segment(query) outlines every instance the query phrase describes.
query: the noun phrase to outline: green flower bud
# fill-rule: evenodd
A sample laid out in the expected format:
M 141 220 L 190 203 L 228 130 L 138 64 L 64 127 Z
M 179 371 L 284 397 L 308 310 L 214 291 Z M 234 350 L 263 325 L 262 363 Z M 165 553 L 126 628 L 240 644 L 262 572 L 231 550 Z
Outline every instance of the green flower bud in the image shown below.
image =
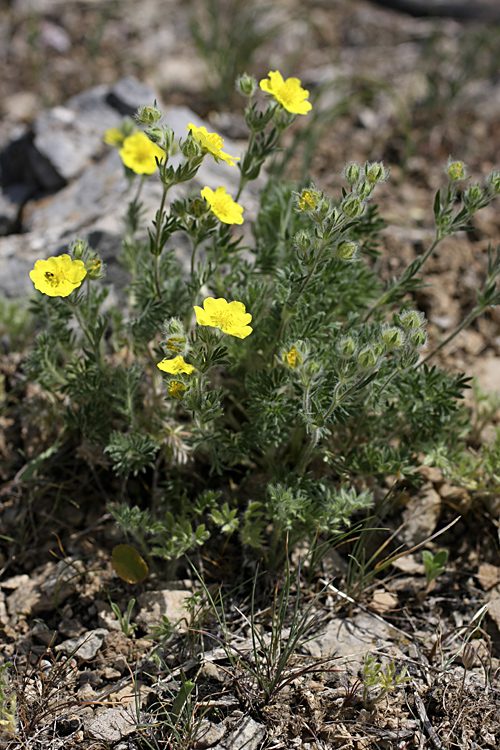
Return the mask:
M 400 328 L 396 327 L 391 327 L 386 329 L 382 333 L 382 339 L 386 345 L 390 348 L 399 348 L 404 345 L 405 337 L 404 332 Z
M 299 195 L 298 193 L 297 202 L 300 210 L 307 212 L 312 211 L 317 209 L 321 202 L 323 198 L 323 194 L 311 188 L 307 189 L 303 189 Z
M 356 350 L 357 346 L 355 341 L 352 337 L 348 336 L 343 336 L 336 342 L 337 349 L 342 356 L 347 358 L 353 356 Z
M 242 95 L 246 97 L 252 97 L 257 89 L 257 81 L 254 77 L 249 75 L 245 73 L 236 79 L 236 91 Z
M 466 207 L 471 211 L 476 210 L 479 206 L 483 198 L 483 191 L 479 184 L 474 185 L 470 185 L 464 193 L 463 196 L 463 201 Z
M 355 162 L 350 162 L 343 168 L 342 175 L 352 188 L 360 178 L 361 174 L 361 166 Z
M 491 190 L 496 194 L 500 193 L 500 170 L 495 169 L 487 176 L 486 181 L 487 187 Z
M 202 154 L 202 148 L 199 142 L 190 134 L 189 136 L 180 143 L 180 149 L 185 158 L 189 160 L 193 160 L 199 158 Z
M 365 175 L 369 182 L 373 183 L 373 184 L 386 182 L 390 175 L 390 169 L 386 168 L 382 162 L 374 162 L 370 163 L 366 162 L 364 166 L 364 171 Z
M 427 334 L 425 330 L 421 329 L 417 329 L 412 331 L 408 338 L 408 344 L 415 349 L 421 349 L 426 345 L 427 341 Z
M 337 257 L 345 261 L 352 260 L 356 255 L 358 248 L 358 244 L 354 242 L 350 241 L 345 241 L 338 246 L 335 253 L 336 257 Z
M 145 106 L 139 107 L 135 115 L 135 119 L 143 124 L 147 125 L 151 125 L 155 124 L 160 120 L 162 116 L 162 112 L 156 107 L 156 99 L 153 106 Z
M 83 255 L 88 252 L 89 248 L 87 241 L 80 239 L 75 239 L 70 245 L 70 251 L 72 256 L 74 260 L 78 260 L 82 259 Z
M 104 278 L 105 274 L 105 264 L 103 264 L 101 259 L 96 253 L 92 253 L 90 257 L 86 260 L 85 265 L 87 272 L 87 277 L 91 280 L 96 280 Z
M 360 366 L 364 368 L 371 368 L 375 366 L 379 357 L 373 346 L 365 346 L 357 355 L 357 361 Z
M 457 181 L 466 179 L 467 166 L 461 161 L 453 161 L 451 157 L 448 160 L 447 165 L 445 169 L 445 173 L 447 174 L 451 181 Z
M 318 216 L 320 220 L 324 220 L 326 218 L 330 211 L 331 206 L 329 198 L 325 198 L 321 203 L 318 209 Z
M 341 204 L 341 208 L 345 215 L 350 218 L 356 218 L 361 216 L 364 212 L 365 208 L 365 204 L 363 200 L 358 196 L 352 193 L 351 193 L 345 197 Z
M 372 194 L 375 187 L 375 183 L 370 182 L 367 178 L 362 178 L 356 185 L 354 189 L 356 194 L 365 199 L 369 198 Z
M 406 329 L 417 329 L 422 327 L 425 323 L 425 315 L 421 312 L 413 310 L 405 310 L 399 314 L 399 323 Z
M 171 154 L 174 143 L 175 136 L 171 127 L 167 125 L 161 126 L 153 126 L 146 131 L 146 134 L 151 141 L 164 149 L 168 156 Z
M 293 241 L 297 249 L 304 253 L 306 253 L 311 249 L 312 245 L 312 239 L 307 231 L 301 230 L 295 234 Z
M 189 348 L 189 343 L 182 322 L 177 318 L 170 318 L 164 326 L 165 337 L 161 343 L 167 354 L 176 356 L 180 354 L 184 356 L 186 355 Z

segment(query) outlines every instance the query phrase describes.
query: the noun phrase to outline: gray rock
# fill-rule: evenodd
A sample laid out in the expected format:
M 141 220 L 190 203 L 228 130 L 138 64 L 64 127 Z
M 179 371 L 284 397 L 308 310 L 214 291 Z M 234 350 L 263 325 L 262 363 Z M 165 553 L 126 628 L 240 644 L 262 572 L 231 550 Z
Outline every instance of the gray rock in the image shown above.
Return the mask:
M 55 651 L 61 651 L 66 654 L 74 656 L 81 662 L 90 660 L 94 658 L 101 647 L 105 636 L 110 632 L 104 628 L 99 628 L 87 632 L 77 638 L 67 639 L 55 647 Z
M 39 116 L 34 125 L 33 144 L 28 133 L 16 133 L 17 145 L 11 144 L 11 159 L 4 162 L 14 164 L 7 174 L 0 154 L 0 166 L 11 182 L 16 173 L 15 164 L 30 162 L 23 179 L 26 191 L 33 190 L 34 180 L 55 193 L 28 200 L 22 211 L 20 226 L 17 218 L 21 203 L 4 209 L 4 224 L 10 232 L 17 228 L 23 234 L 9 234 L 0 238 L 0 294 L 10 298 L 22 297 L 34 289 L 28 275 L 36 260 L 67 252 L 70 242 L 78 237 L 88 239 L 91 246 L 100 253 L 108 268 L 107 283 L 119 291 L 129 280 L 117 260 L 121 249 L 123 221 L 129 202 L 135 194 L 136 183 L 130 189 L 118 151 L 103 144 L 104 131 L 122 121 L 118 111 L 135 110 L 140 104 L 151 103 L 156 92 L 133 79 L 127 78 L 112 87 L 99 86 L 70 99 L 64 107 L 57 107 Z M 168 203 L 208 186 L 213 189 L 222 185 L 234 196 L 239 182 L 239 170 L 207 156 L 193 182 L 174 187 L 168 194 Z M 214 128 L 186 107 L 169 107 L 164 110 L 164 121 L 171 125 L 178 139 L 187 136 L 187 124 L 205 125 L 210 132 Z M 162 187 L 157 175 L 146 178 L 141 194 L 147 226 L 154 217 L 160 203 Z M 258 195 L 265 181 L 263 177 L 246 187 L 242 200 L 245 208 L 243 234 L 249 239 L 250 220 L 256 216 L 259 204 Z M 188 262 L 189 244 L 183 234 L 176 234 L 172 239 L 178 259 L 185 267 Z M 225 151 L 234 156 L 241 155 L 245 144 L 226 140 Z M 182 162 L 182 155 L 177 155 L 170 160 L 174 167 Z M 0 197 L 0 235 L 2 223 L 2 201 Z M 21 204 L 29 195 L 24 193 Z
M 124 737 L 136 731 L 137 719 L 130 710 L 118 708 L 111 708 L 100 713 L 95 717 L 86 722 L 86 733 L 94 739 L 106 742 L 116 742 L 120 740 Z
M 132 77 L 126 77 L 117 82 L 111 89 L 107 97 L 108 103 L 122 115 L 133 116 L 139 107 L 145 105 L 152 105 L 156 99 L 157 103 L 161 100 L 157 92 L 147 85 Z
M 246 716 L 235 726 L 234 726 L 224 739 L 215 746 L 213 750 L 255 750 L 264 739 L 266 734 L 265 727 L 248 716 Z

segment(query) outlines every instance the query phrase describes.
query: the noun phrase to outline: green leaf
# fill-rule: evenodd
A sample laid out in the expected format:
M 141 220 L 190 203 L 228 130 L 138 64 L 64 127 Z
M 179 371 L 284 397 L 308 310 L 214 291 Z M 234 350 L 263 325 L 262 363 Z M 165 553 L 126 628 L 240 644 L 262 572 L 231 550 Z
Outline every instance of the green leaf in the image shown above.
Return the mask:
M 132 547 L 126 544 L 117 545 L 113 550 L 112 557 L 113 568 L 119 577 L 126 582 L 131 584 L 143 582 L 148 575 L 149 571 L 147 564 L 138 552 Z

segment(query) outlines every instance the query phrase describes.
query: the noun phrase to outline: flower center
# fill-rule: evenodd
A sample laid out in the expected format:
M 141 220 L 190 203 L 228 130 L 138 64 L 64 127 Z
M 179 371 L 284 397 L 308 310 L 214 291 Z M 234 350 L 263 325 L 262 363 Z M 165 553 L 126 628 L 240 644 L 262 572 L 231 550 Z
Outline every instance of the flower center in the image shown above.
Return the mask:
M 296 92 L 293 86 L 287 81 L 283 85 L 280 89 L 279 94 L 281 97 L 285 106 L 294 104 L 296 100 Z
M 216 326 L 222 329 L 230 327 L 232 324 L 233 319 L 233 315 L 228 311 L 218 311 L 213 314 L 212 318 Z
M 216 196 L 213 202 L 213 206 L 218 213 L 222 214 L 226 214 L 231 204 L 231 198 L 229 195 L 225 194 L 226 195 Z
M 59 267 L 54 270 L 53 272 L 47 271 L 44 274 L 46 282 L 53 287 L 57 287 L 62 281 L 66 280 L 66 273 L 64 269 Z
M 207 140 L 218 150 L 222 149 L 224 141 L 223 140 L 217 133 L 208 133 L 207 136 Z

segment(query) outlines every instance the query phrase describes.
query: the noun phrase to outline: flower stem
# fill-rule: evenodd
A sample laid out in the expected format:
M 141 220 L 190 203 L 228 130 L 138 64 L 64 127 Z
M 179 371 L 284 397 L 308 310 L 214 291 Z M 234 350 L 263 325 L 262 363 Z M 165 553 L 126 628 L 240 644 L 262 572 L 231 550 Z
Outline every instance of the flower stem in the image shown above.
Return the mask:
M 398 280 L 370 307 L 362 318 L 361 323 L 365 323 L 378 308 L 384 305 L 389 301 L 395 290 L 401 286 L 405 279 L 404 275 Z M 421 257 L 419 267 L 417 272 L 419 272 L 426 261 L 428 259 L 439 243 L 444 238 L 439 234 L 437 234 L 433 242 L 428 249 L 425 254 Z

